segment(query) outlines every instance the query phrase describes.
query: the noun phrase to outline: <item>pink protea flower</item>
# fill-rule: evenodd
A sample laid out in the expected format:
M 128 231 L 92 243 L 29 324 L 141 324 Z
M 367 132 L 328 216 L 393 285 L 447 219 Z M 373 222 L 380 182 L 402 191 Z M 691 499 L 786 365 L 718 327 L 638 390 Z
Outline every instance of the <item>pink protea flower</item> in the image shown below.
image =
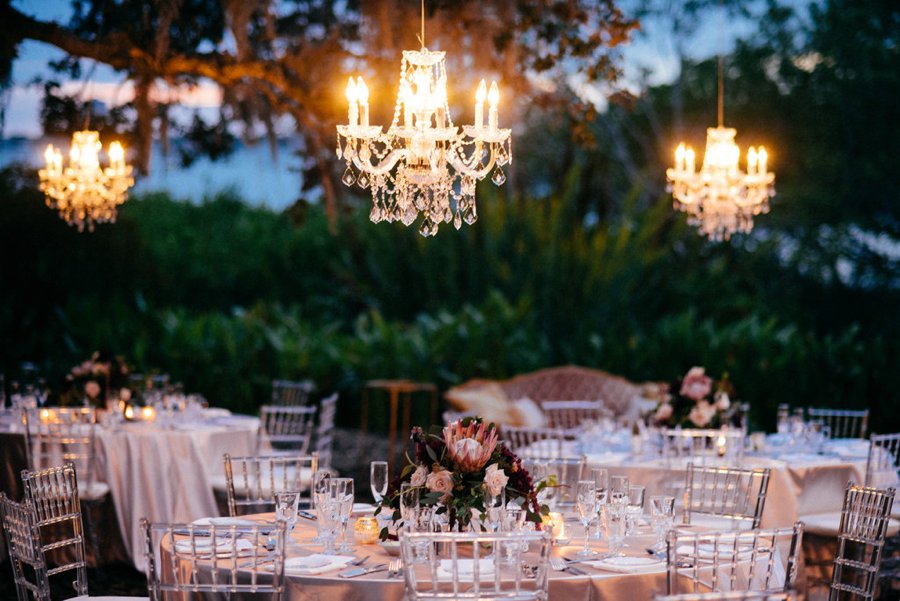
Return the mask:
M 443 436 L 448 454 L 455 467 L 462 472 L 474 472 L 480 470 L 489 460 L 498 442 L 498 435 L 496 429 L 482 422 L 477 424 L 473 420 L 465 428 L 459 420 L 450 424 L 443 429 Z

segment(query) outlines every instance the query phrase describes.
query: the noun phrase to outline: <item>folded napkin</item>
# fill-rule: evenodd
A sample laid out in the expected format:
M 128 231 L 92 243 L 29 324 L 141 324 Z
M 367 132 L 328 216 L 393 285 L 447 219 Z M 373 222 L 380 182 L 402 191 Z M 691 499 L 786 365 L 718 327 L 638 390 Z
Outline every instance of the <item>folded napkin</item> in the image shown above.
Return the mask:
M 601 570 L 613 572 L 630 574 L 635 573 L 657 572 L 666 570 L 666 562 L 656 558 L 639 556 L 618 556 L 595 561 L 584 562 L 585 565 Z
M 254 547 L 249 541 L 237 538 L 234 539 L 222 537 L 217 537 L 214 542 L 212 538 L 208 537 L 195 537 L 193 540 L 189 539 L 177 541 L 175 545 L 176 553 L 185 554 L 192 554 L 195 549 L 197 554 L 207 555 L 211 555 L 214 548 L 215 554 L 219 557 L 230 557 L 234 555 L 240 556 L 252 554 Z
M 475 560 L 471 559 L 457 559 L 457 572 L 460 579 L 472 579 L 474 576 Z M 484 559 L 479 559 L 479 578 L 487 577 L 492 578 L 494 574 L 494 563 L 493 559 L 488 558 Z M 439 577 L 443 579 L 452 579 L 453 575 L 453 560 L 446 559 L 441 561 L 437 572 Z
M 339 569 L 348 565 L 356 557 L 350 556 L 315 554 L 309 556 L 288 558 L 285 562 L 285 573 L 294 576 L 315 575 Z

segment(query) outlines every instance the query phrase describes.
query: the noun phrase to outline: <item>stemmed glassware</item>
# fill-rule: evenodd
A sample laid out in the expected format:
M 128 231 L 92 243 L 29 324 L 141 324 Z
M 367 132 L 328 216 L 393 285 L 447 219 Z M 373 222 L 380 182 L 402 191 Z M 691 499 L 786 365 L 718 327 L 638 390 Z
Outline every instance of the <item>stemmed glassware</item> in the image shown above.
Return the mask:
M 657 536 L 656 542 L 652 548 L 658 555 L 664 555 L 666 550 L 665 535 L 673 527 L 674 521 L 674 496 L 650 496 L 650 511 L 651 521 Z
M 293 531 L 296 523 L 300 497 L 299 491 L 283 491 L 275 493 L 276 509 L 276 521 L 286 523 L 286 530 L 288 534 Z
M 354 502 L 354 482 L 352 478 L 332 478 L 332 481 L 336 483 L 339 487 L 336 494 L 339 504 L 339 516 L 341 532 L 341 544 L 337 551 L 341 552 L 352 552 L 353 548 L 347 538 L 347 528 L 352 511 Z
M 587 557 L 593 554 L 590 548 L 590 525 L 596 514 L 597 501 L 596 484 L 593 480 L 581 480 L 576 483 L 575 497 L 575 502 L 576 510 L 583 525 L 585 530 L 584 541 L 584 545 L 578 555 L 582 557 Z
M 608 556 L 613 557 L 622 555 L 621 549 L 624 542 L 628 496 L 627 484 L 623 490 L 621 481 L 615 482 L 615 478 L 624 478 L 622 477 L 613 477 L 614 481 L 612 485 L 609 500 L 606 511 L 607 538 L 610 552 Z M 627 483 L 627 478 L 623 479 Z
M 505 532 L 518 533 L 523 533 L 526 515 L 524 508 L 511 503 L 506 506 L 501 526 L 501 530 Z M 521 544 L 513 543 L 507 543 L 504 548 L 505 552 L 505 559 L 507 563 L 516 563 L 517 551 L 527 552 L 528 548 L 528 543 L 523 541 Z
M 595 484 L 596 489 L 597 503 L 596 507 L 598 522 L 598 540 L 602 540 L 603 524 L 604 517 L 603 513 L 609 497 L 609 479 L 608 470 L 604 468 L 595 468 L 591 470 L 591 477 Z
M 406 482 L 401 484 L 400 493 L 400 507 L 401 517 L 405 526 L 414 526 L 418 517 L 420 488 L 412 485 L 411 483 Z
M 388 461 L 372 461 L 370 464 L 370 488 L 376 504 L 380 504 L 383 500 L 388 488 Z
M 345 487 L 344 483 L 335 478 L 322 479 L 322 488 L 315 490 L 316 501 L 317 521 L 319 528 L 318 540 L 324 544 L 323 554 L 332 554 L 336 553 L 335 546 L 336 534 L 341 521 L 341 504 L 342 492 Z
M 313 477 L 313 500 L 316 511 L 316 518 L 317 534 L 312 541 L 314 543 L 322 543 L 326 540 L 327 524 L 327 517 L 325 514 L 325 505 L 328 501 L 328 495 L 330 487 L 331 470 L 321 468 L 317 469 Z
M 485 515 L 487 524 L 491 532 L 498 532 L 503 519 L 504 509 L 506 504 L 505 493 L 505 489 L 501 489 L 497 494 L 492 493 L 489 486 L 483 486 L 483 498 Z
M 638 521 L 643 511 L 644 498 L 645 494 L 645 487 L 637 485 L 629 485 L 628 490 L 628 496 L 626 512 L 626 535 L 631 535 L 634 531 Z

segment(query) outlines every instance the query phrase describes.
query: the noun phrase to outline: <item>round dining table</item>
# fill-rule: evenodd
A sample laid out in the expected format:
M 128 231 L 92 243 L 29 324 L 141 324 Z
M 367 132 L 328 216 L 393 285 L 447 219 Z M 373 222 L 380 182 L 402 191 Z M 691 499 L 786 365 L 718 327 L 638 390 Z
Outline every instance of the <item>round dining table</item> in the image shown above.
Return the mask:
M 227 410 L 212 408 L 155 422 L 138 421 L 96 426 L 96 479 L 108 485 L 118 527 L 126 558 L 110 558 L 100 549 L 101 559 L 129 559 L 139 570 L 146 571 L 140 520 L 145 517 L 154 522 L 186 522 L 205 516 L 218 516 L 219 512 L 213 484 L 224 475 L 223 453 L 237 456 L 257 454 L 260 423 L 257 417 L 230 414 Z M 2 437 L 3 489 L 10 495 L 20 499 L 22 492 L 19 471 L 25 468 L 25 438 L 20 421 L 7 419 Z M 108 530 L 108 524 L 92 524 L 101 531 Z

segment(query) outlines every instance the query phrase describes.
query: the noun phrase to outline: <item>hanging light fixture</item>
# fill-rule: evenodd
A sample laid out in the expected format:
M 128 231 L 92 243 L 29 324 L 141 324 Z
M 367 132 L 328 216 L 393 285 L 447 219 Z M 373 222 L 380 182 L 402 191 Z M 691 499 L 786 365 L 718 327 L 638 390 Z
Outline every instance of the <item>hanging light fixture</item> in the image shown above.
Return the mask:
M 734 140 L 737 130 L 724 127 L 724 83 L 723 60 L 720 54 L 718 61 L 718 128 L 707 128 L 707 142 L 702 166 L 699 172 L 695 169 L 696 156 L 692 148 L 681 142 L 675 152 L 675 166 L 666 170 L 668 189 L 673 195 L 675 209 L 687 213 L 689 225 L 697 226 L 701 234 L 714 241 L 728 240 L 735 233 L 748 233 L 753 229 L 754 217 L 769 212 L 769 198 L 774 196 L 774 173 L 768 171 L 768 155 L 764 146 L 748 148 L 746 173 L 739 168 L 740 150 Z
M 40 190 L 45 194 L 47 206 L 58 211 L 62 218 L 82 231 L 87 227 L 89 231 L 93 231 L 95 223 L 115 222 L 118 206 L 125 202 L 128 190 L 134 183 L 132 167 L 125 162 L 125 151 L 122 145 L 116 141 L 110 144 L 108 151 L 109 167 L 101 168 L 99 160 L 101 145 L 98 132 L 87 129 L 73 133 L 68 165 L 64 167 L 61 151 L 50 144 L 45 151 L 46 168 L 39 170 Z
M 507 180 L 501 168 L 511 161 L 510 130 L 498 128 L 499 89 L 495 81 L 488 88 L 483 79 L 475 92 L 475 124 L 462 126 L 462 132 L 452 121 L 447 100 L 447 80 L 444 51 L 429 51 L 424 44 L 424 0 L 422 1 L 421 50 L 403 52 L 398 93 L 392 121 L 386 132 L 369 123 L 368 88 L 361 77 L 349 80 L 346 91 L 349 103 L 348 124 L 337 126 L 337 156 L 348 164 L 341 181 L 348 186 L 357 185 L 371 190 L 373 204 L 370 213 L 371 222 L 400 221 L 408 226 L 423 215 L 419 233 L 424 236 L 436 235 L 440 222 L 452 223 L 458 230 L 464 222 L 471 225 L 477 218 L 475 183 L 492 173 L 492 181 L 499 186 Z M 484 121 L 485 99 L 488 104 L 487 125 Z

